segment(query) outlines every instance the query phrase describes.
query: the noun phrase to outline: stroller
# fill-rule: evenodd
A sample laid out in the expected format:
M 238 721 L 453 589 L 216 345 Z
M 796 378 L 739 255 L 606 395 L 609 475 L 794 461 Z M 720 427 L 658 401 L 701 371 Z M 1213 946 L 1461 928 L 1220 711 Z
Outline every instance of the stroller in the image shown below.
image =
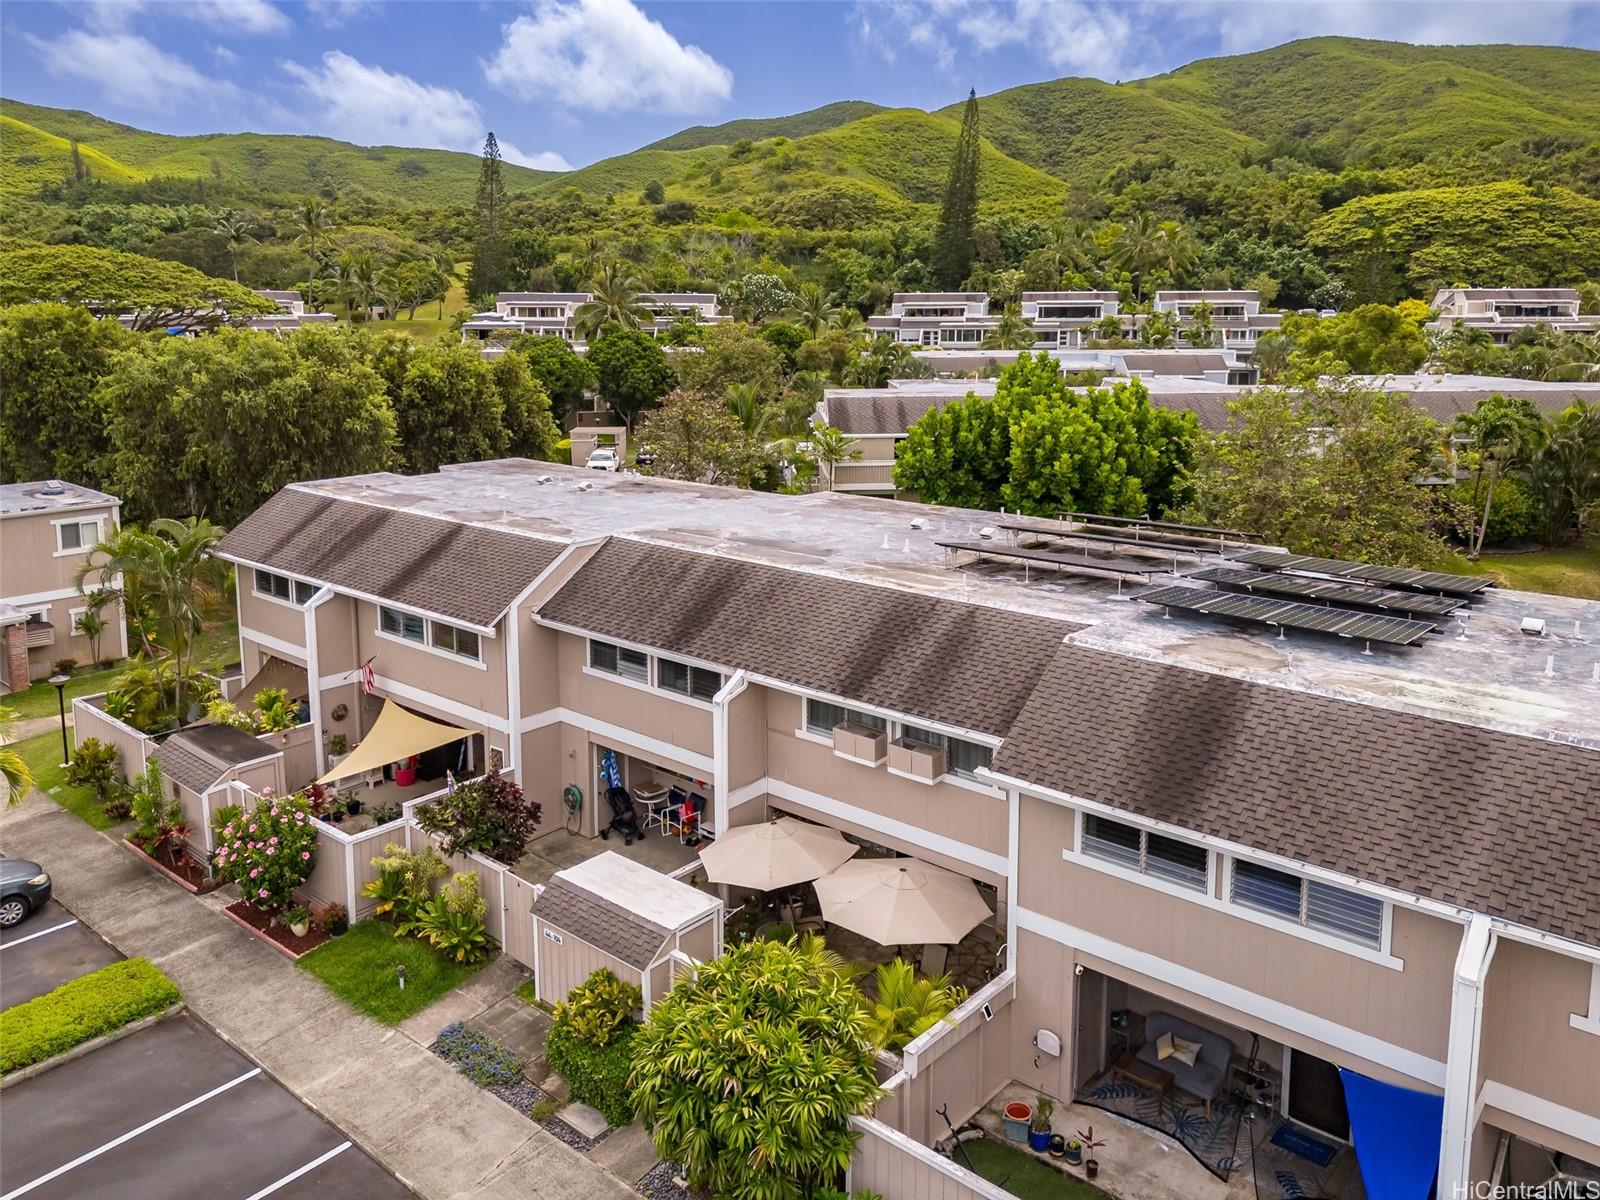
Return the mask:
M 608 826 L 600 830 L 600 838 L 607 839 L 612 831 L 623 833 L 625 845 L 630 846 L 635 837 L 642 837 L 643 833 L 639 825 L 631 795 L 626 789 L 619 787 L 610 787 L 606 793 L 613 815 Z

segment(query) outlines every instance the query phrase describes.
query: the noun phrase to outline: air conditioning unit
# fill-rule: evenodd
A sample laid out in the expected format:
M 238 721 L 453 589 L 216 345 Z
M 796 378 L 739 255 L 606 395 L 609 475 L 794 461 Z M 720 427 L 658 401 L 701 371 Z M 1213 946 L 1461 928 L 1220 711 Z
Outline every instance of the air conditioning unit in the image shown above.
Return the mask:
M 1521 620 L 1520 629 L 1525 636 L 1542 637 L 1545 630 L 1545 622 L 1542 618 L 1526 617 Z

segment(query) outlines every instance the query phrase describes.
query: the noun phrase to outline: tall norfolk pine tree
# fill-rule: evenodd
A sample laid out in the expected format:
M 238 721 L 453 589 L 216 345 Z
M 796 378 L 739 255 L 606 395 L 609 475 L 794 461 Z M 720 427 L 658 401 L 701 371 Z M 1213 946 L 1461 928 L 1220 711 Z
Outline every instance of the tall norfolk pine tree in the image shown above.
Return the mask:
M 976 254 L 974 227 L 978 199 L 979 153 L 978 103 L 973 89 L 965 106 L 960 134 L 956 144 L 932 251 L 932 268 L 943 287 L 957 289 L 967 277 Z
M 491 131 L 487 135 L 484 145 L 476 198 L 477 226 L 473 261 L 467 284 L 468 297 L 474 299 L 503 291 L 506 284 L 506 244 L 504 224 L 504 209 L 505 197 L 501 166 L 501 156 L 495 136 Z

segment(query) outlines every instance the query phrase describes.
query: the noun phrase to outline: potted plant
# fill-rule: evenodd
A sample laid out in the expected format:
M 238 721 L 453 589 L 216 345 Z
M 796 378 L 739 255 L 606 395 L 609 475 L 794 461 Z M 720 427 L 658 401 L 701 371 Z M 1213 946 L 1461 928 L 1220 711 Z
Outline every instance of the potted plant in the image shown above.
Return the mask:
M 348 755 L 349 749 L 348 738 L 342 734 L 336 734 L 331 737 L 329 750 L 331 765 L 336 765 Z
M 1093 1156 L 1093 1151 L 1106 1144 L 1104 1139 L 1095 1139 L 1092 1126 L 1085 1131 L 1079 1131 L 1078 1136 L 1082 1141 L 1082 1149 L 1087 1156 L 1084 1161 L 1086 1178 L 1093 1180 L 1098 1176 L 1099 1163 Z
M 1064 1157 L 1065 1153 L 1065 1139 L 1063 1135 L 1052 1133 L 1049 1140 L 1049 1153 L 1051 1157 L 1059 1159 Z
M 1049 1149 L 1051 1134 L 1050 1120 L 1053 1110 L 1053 1101 L 1047 1095 L 1039 1094 L 1036 1099 L 1028 1137 L 1028 1142 L 1031 1149 L 1037 1152 L 1044 1152 Z
M 417 756 L 411 755 L 395 766 L 394 781 L 400 787 L 410 786 L 416 782 Z
M 294 937 L 304 937 L 308 934 L 312 915 L 310 908 L 302 904 L 289 908 L 284 915 L 284 920 Z
M 353 798 L 347 801 L 346 807 L 347 811 L 350 816 L 358 816 L 362 811 L 364 806 L 363 801 L 357 798 Z
M 349 927 L 348 913 L 345 905 L 334 903 L 327 906 L 314 920 L 317 928 L 331 936 L 337 936 L 345 932 Z
M 1075 1136 L 1067 1139 L 1064 1146 L 1064 1157 L 1067 1164 L 1074 1166 L 1081 1165 L 1083 1160 L 1083 1144 L 1080 1138 Z
M 1022 1101 L 1010 1101 L 1004 1107 L 1002 1113 L 1003 1126 L 1006 1140 L 1018 1143 L 1026 1142 L 1033 1115 L 1032 1106 Z

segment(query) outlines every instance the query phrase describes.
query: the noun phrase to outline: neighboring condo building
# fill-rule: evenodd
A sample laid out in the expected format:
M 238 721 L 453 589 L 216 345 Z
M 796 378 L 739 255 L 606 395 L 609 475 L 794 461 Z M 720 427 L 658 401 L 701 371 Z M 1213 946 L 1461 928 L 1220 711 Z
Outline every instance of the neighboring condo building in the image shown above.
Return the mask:
M 336 314 L 308 311 L 300 291 L 291 290 L 255 289 L 257 294 L 274 302 L 279 310 L 273 314 L 253 316 L 248 320 L 247 327 L 254 330 L 269 332 L 290 332 L 311 324 L 334 324 L 337 320 Z
M 524 333 L 539 336 L 560 336 L 581 353 L 588 347 L 575 328 L 579 308 L 593 299 L 591 292 L 502 292 L 497 297 L 495 309 L 474 314 L 462 327 L 462 341 L 485 341 L 484 353 L 500 353 L 505 340 Z M 687 318 L 699 326 L 710 326 L 730 319 L 720 311 L 718 297 L 713 293 L 641 293 L 637 303 L 650 314 L 642 328 L 658 338 L 678 320 Z
M 1427 328 L 1441 330 L 1450 329 L 1458 322 L 1467 328 L 1486 332 L 1496 346 L 1507 346 L 1517 333 L 1542 324 L 1558 332 L 1592 334 L 1600 329 L 1600 315 L 1580 315 L 1580 295 L 1574 288 L 1446 288 L 1436 293 L 1430 304 L 1436 315 Z
M 1112 291 L 1043 291 L 1022 293 L 1019 312 L 1033 328 L 1037 336 L 1036 346 L 1045 349 L 1083 349 L 1094 339 L 1102 323 L 1109 317 L 1120 317 L 1118 293 Z M 1125 330 L 1130 331 L 1136 327 L 1129 321 Z
M 1178 346 L 1193 346 L 1196 321 L 1205 306 L 1209 306 L 1210 322 L 1213 329 L 1213 346 L 1234 351 L 1248 358 L 1261 334 L 1281 327 L 1282 313 L 1262 313 L 1259 293 L 1253 290 L 1208 290 L 1187 291 L 1156 291 L 1153 302 L 1154 311 L 1171 313 L 1177 318 L 1179 329 L 1177 342 Z
M 984 292 L 943 292 L 939 293 L 894 293 L 888 312 L 868 317 L 867 328 L 875 333 L 890 333 L 898 343 L 929 349 L 970 349 L 978 347 L 999 322 L 998 314 L 990 315 L 990 297 Z
M 991 1195 L 931 1149 L 943 1107 L 958 1125 L 1007 1087 L 1083 1101 L 1119 1061 L 1174 1018 L 1223 1049 L 1219 1081 L 1250 1055 L 1271 1086 L 1260 1103 L 1345 1146 L 1357 1105 L 1338 1089 L 1339 1072 L 1437 1098 L 1440 1193 L 1490 1174 L 1510 1146 L 1600 1157 L 1600 606 L 1585 600 L 1471 588 L 1460 613 L 1406 648 L 1276 627 L 1236 627 L 1117 599 L 1130 547 L 1083 544 L 1083 563 L 1055 574 L 992 560 L 979 569 L 946 543 L 1004 538 L 1005 516 L 829 493 L 790 497 L 509 460 L 466 464 L 416 478 L 381 474 L 289 486 L 226 536 L 220 553 L 238 567 L 241 655 L 246 676 L 277 658 L 305 671 L 320 771 L 334 736 L 358 746 L 385 699 L 462 730 L 469 772 L 499 761 L 561 826 L 563 789 L 580 789 L 572 836 L 598 833 L 596 787 L 614 765 L 624 785 L 678 783 L 704 796 L 703 836 L 784 814 L 829 826 L 880 853 L 907 855 L 973 880 L 995 914 L 950 954 L 977 946 L 998 976 L 946 1023 L 912 1045 L 857 1150 L 850 1183 L 893 1199 Z M 1218 561 L 1157 551 L 1145 565 L 1148 583 Z M 1221 1081 L 1186 1110 L 1195 1127 L 1227 1110 Z M 530 962 L 533 934 L 522 931 L 506 953 Z M 637 844 L 617 854 L 654 854 L 662 829 Z
M 88 605 L 74 578 L 95 545 L 115 531 L 119 523 L 120 500 L 115 496 L 59 480 L 0 485 L 0 693 L 19 691 L 54 672 L 54 664 L 67 658 L 85 666 L 96 659 L 94 642 L 75 627 Z M 102 609 L 105 626 L 97 647 L 102 660 L 127 656 L 126 628 L 119 599 Z M 85 587 L 92 591 L 100 581 L 93 574 L 85 579 Z M 117 588 L 121 580 L 111 580 L 106 586 Z

